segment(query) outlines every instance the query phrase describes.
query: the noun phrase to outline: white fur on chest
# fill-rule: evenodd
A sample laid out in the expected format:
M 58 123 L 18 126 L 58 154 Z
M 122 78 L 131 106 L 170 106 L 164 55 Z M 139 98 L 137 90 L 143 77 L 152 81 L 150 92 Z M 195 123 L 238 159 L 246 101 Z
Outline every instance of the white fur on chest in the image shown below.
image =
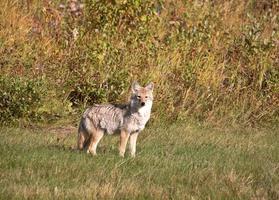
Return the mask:
M 139 109 L 138 113 L 141 119 L 140 121 L 139 119 L 139 129 L 142 129 L 140 130 L 144 129 L 145 125 L 149 119 L 150 118 L 152 103 L 149 103 L 147 104 L 143 107 Z
M 148 104 L 147 104 L 139 109 L 138 112 L 141 117 L 147 120 L 149 120 L 150 117 L 152 104 L 150 103 Z
M 146 124 L 150 117 L 151 112 L 152 102 L 151 104 L 147 104 L 143 107 L 139 109 L 136 113 L 132 114 L 130 123 L 126 124 L 128 125 L 127 130 L 129 130 L 129 132 L 142 131 L 145 127 Z

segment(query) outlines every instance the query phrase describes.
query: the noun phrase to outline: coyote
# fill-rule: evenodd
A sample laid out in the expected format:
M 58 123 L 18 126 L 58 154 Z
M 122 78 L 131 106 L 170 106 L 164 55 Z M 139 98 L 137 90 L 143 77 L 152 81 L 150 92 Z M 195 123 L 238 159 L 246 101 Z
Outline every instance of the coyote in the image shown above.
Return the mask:
M 120 133 L 120 139 L 119 152 L 120 156 L 124 157 L 127 142 L 130 136 L 130 146 L 131 156 L 135 158 L 136 148 L 136 144 L 137 138 L 139 134 L 144 128 L 146 124 L 150 117 L 153 100 L 153 91 L 154 85 L 152 82 L 145 86 L 146 87 L 141 87 L 136 81 L 132 85 L 132 92 L 129 103 L 124 105 L 108 104 L 97 104 L 92 107 L 87 109 L 83 114 L 79 125 L 78 132 L 78 138 L 77 145 L 79 150 L 85 149 L 89 153 L 96 155 L 97 146 L 99 142 L 105 133 L 109 135 L 116 133 Z

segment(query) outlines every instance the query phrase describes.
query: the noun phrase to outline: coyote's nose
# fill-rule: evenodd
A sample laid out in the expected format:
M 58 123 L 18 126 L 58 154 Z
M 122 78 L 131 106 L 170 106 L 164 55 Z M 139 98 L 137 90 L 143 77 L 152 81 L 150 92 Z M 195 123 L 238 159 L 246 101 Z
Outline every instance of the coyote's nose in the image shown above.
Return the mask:
M 145 102 L 143 102 L 142 101 L 141 106 L 144 106 L 145 104 Z

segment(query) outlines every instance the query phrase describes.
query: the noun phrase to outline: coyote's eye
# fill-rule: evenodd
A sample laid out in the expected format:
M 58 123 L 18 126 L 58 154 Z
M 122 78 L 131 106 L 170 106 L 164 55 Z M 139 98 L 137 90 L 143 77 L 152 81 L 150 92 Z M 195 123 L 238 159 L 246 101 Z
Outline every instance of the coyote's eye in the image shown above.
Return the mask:
M 142 96 L 137 96 L 138 99 L 142 98 L 140 97 Z
M 149 96 L 145 96 L 146 100 L 148 97 Z

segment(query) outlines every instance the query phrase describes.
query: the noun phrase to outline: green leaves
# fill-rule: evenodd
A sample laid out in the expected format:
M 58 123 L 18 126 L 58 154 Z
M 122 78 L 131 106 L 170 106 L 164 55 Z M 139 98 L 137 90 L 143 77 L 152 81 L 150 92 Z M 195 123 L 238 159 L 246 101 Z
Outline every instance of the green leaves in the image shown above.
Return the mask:
M 29 80 L 24 78 L 14 77 L 8 77 L 0 76 L 0 123 L 6 123 L 17 120 L 17 119 L 26 117 L 27 118 L 31 116 L 40 103 L 44 94 L 45 90 L 43 84 L 41 80 Z

